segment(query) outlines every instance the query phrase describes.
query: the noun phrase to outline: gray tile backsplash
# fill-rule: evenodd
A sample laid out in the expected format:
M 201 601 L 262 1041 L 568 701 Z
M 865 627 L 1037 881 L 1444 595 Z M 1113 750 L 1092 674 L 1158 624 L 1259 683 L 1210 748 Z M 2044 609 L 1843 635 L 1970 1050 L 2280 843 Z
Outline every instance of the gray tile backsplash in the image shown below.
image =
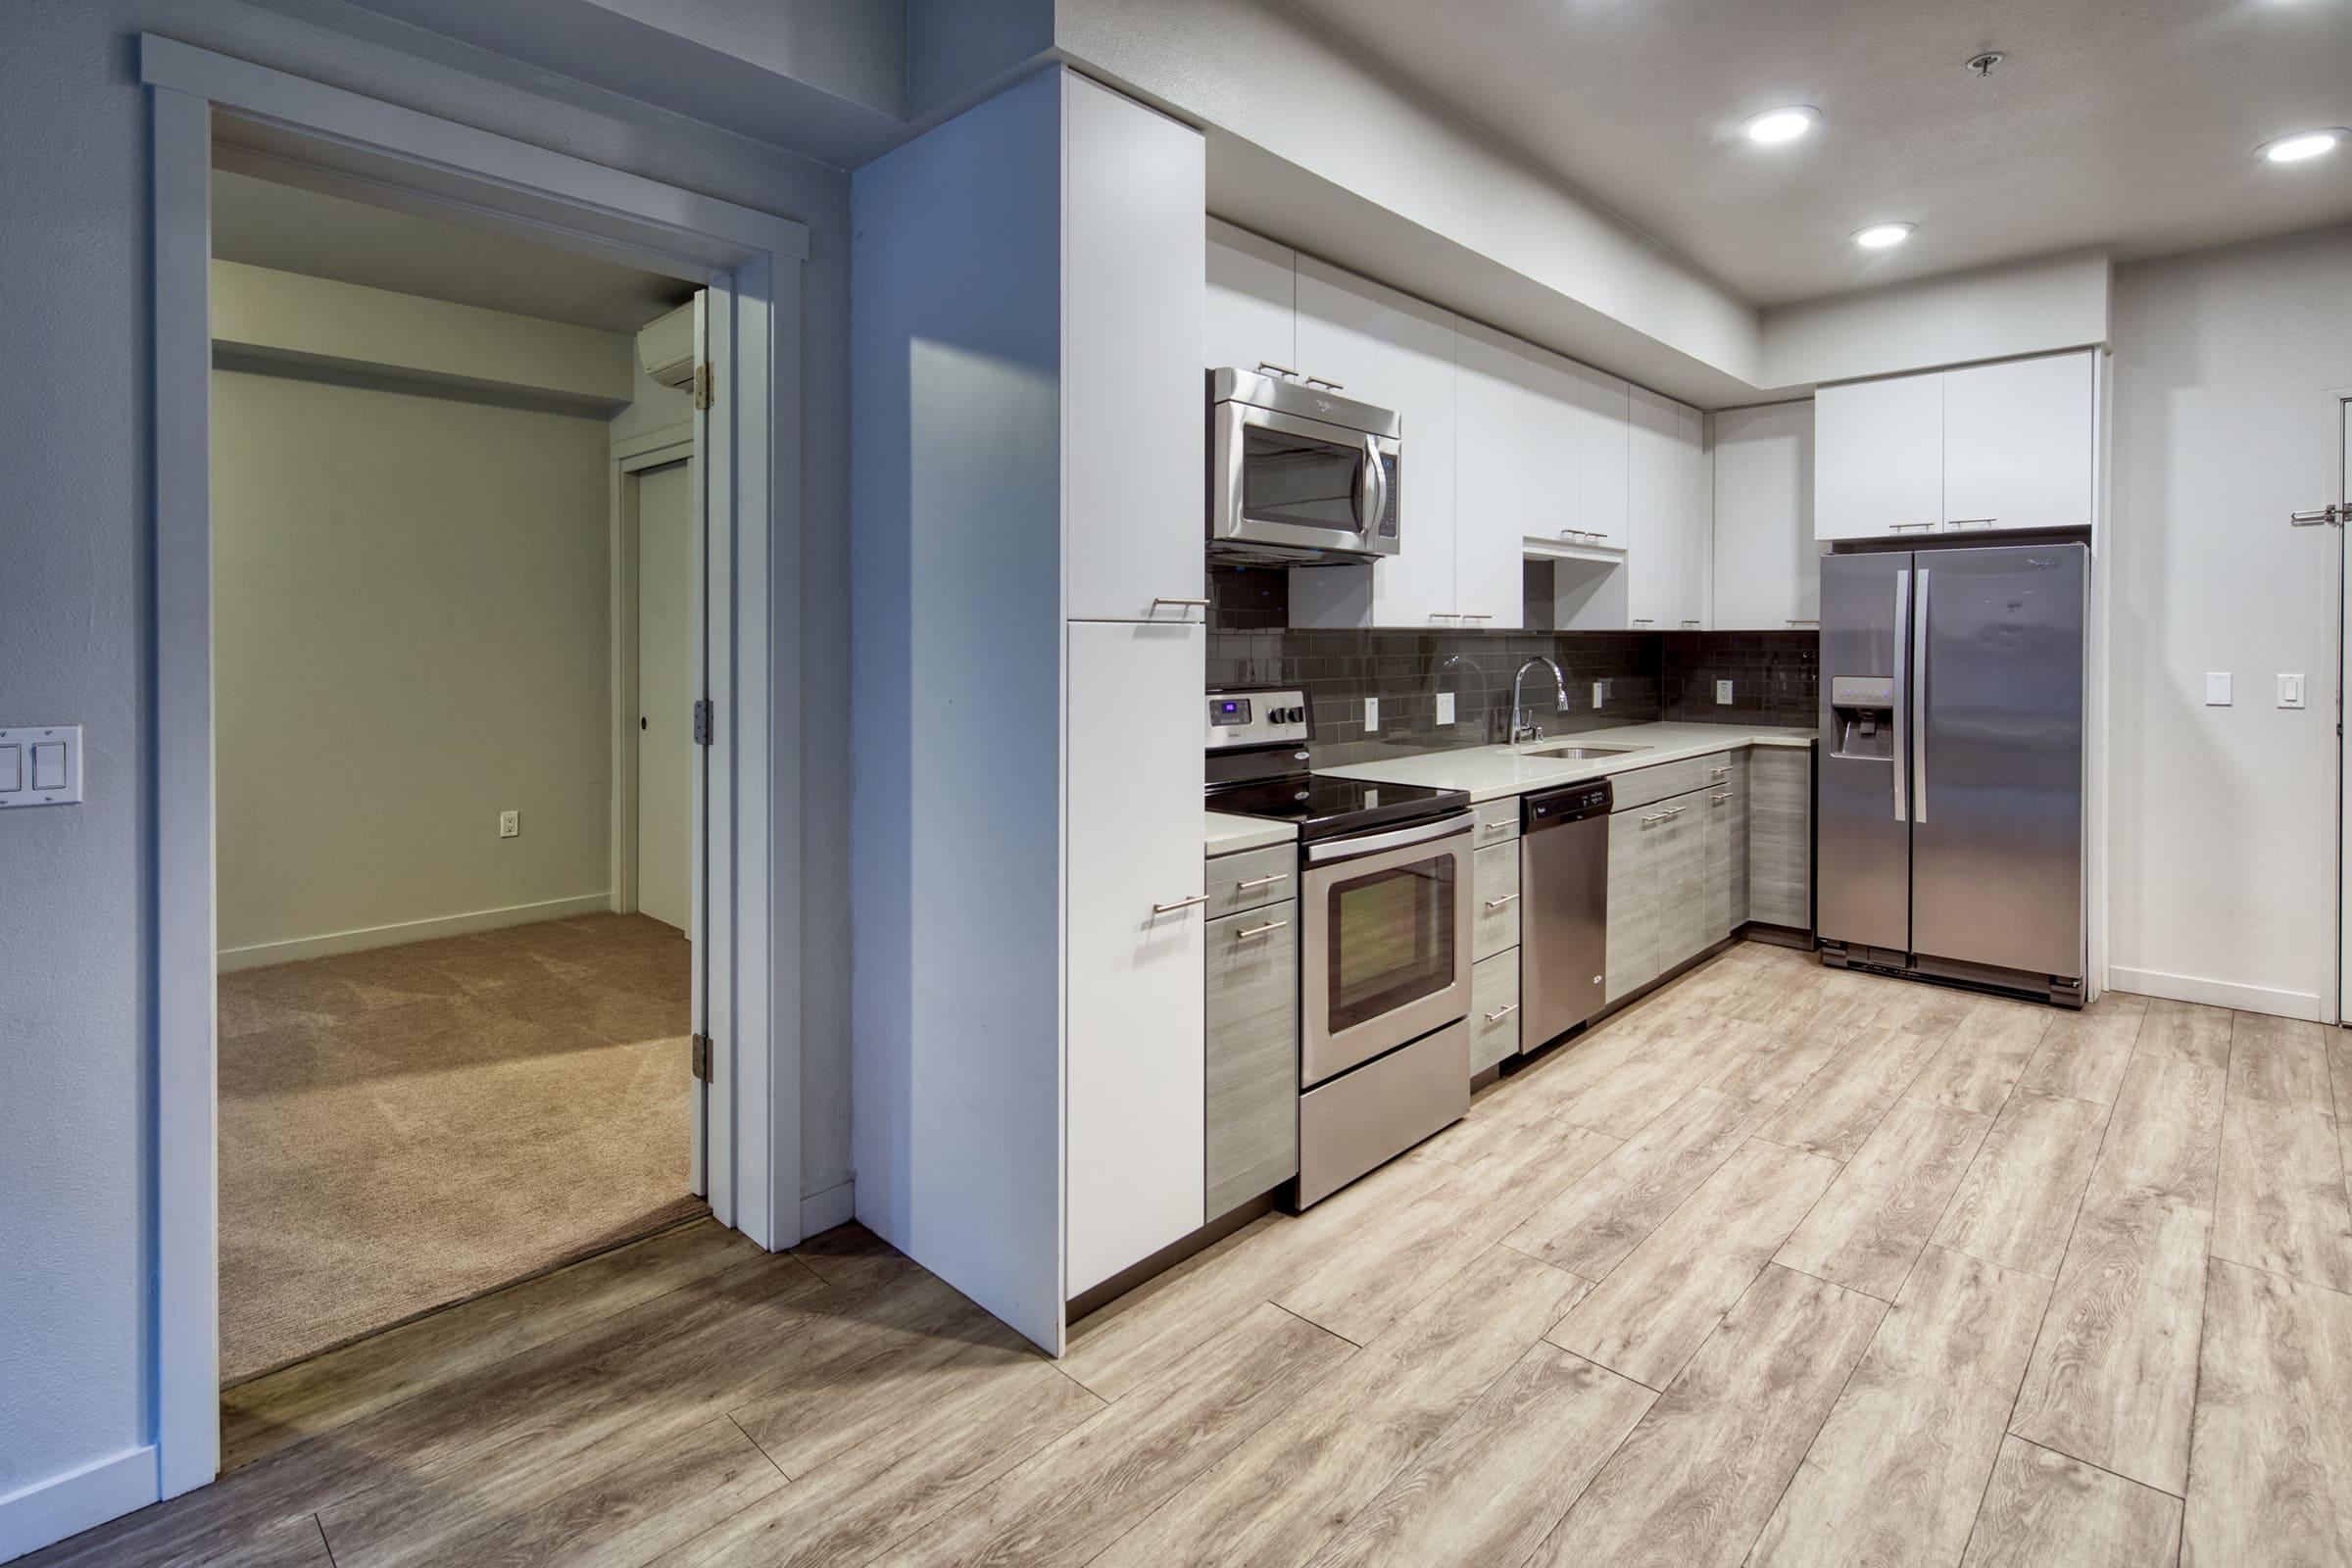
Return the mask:
M 1530 670 L 1524 688 L 1534 721 L 1548 735 L 1658 720 L 1809 724 L 1814 718 L 1818 638 L 1811 632 L 1706 633 L 1289 629 L 1286 574 L 1283 570 L 1220 565 L 1211 569 L 1207 674 L 1210 687 L 1296 686 L 1305 689 L 1312 711 L 1314 761 L 1325 766 L 1363 761 L 1396 752 L 1486 745 L 1507 738 L 1513 675 L 1531 656 L 1552 658 L 1566 677 L 1570 707 L 1560 712 L 1549 670 Z M 1368 734 L 1363 725 L 1363 699 L 1378 698 L 1379 730 Z M 1735 703 L 1713 703 L 1713 680 L 1732 679 Z M 1454 695 L 1453 723 L 1437 723 L 1438 697 Z M 1595 708 L 1593 683 L 1605 683 L 1605 697 Z

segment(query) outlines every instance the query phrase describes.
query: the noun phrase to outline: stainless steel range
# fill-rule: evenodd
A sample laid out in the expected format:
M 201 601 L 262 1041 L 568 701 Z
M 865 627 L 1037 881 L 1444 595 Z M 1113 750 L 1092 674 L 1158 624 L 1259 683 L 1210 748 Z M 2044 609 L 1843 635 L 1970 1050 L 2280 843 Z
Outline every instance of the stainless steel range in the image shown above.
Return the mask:
M 1466 1113 L 1468 1103 L 1468 1028 L 1472 937 L 1472 812 L 1466 792 L 1318 776 L 1307 767 L 1310 724 L 1304 693 L 1291 688 L 1211 692 L 1207 701 L 1206 806 L 1214 810 L 1289 822 L 1298 833 L 1301 1017 L 1298 1207 L 1307 1206 Z

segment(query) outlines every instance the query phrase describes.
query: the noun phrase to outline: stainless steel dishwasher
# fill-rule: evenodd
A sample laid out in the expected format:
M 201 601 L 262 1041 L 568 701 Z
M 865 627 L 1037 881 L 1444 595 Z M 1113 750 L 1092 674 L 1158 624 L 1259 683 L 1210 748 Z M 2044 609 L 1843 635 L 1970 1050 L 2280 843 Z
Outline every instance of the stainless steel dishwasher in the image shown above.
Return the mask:
M 1523 796 L 1521 849 L 1523 1050 L 1532 1051 L 1591 1018 L 1602 1005 L 1606 960 L 1609 819 L 1613 799 L 1612 784 L 1603 779 Z

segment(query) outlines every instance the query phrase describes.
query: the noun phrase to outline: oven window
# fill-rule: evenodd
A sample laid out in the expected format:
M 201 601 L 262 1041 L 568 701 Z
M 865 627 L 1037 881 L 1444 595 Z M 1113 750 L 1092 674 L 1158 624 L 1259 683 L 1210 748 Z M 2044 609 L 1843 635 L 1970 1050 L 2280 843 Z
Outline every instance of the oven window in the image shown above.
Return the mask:
M 1358 530 L 1358 489 L 1362 479 L 1363 456 L 1357 449 L 1250 425 L 1244 429 L 1243 511 L 1251 519 L 1352 532 Z
M 1334 883 L 1328 891 L 1329 1033 L 1335 1034 L 1450 986 L 1455 977 L 1455 857 L 1448 853 L 1413 864 Z

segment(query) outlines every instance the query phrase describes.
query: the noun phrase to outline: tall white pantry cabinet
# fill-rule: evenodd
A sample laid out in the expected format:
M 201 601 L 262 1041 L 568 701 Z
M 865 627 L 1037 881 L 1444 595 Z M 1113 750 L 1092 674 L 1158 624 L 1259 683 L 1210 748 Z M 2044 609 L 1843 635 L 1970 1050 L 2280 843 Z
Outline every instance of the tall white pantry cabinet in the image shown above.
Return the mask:
M 1052 1353 L 1062 1348 L 1065 1302 L 1204 1223 L 1204 1029 L 1200 700 L 1205 684 L 1201 500 L 1204 469 L 1205 156 L 1200 133 L 1059 67 L 1026 79 L 853 176 L 854 1121 L 859 1219 Z

